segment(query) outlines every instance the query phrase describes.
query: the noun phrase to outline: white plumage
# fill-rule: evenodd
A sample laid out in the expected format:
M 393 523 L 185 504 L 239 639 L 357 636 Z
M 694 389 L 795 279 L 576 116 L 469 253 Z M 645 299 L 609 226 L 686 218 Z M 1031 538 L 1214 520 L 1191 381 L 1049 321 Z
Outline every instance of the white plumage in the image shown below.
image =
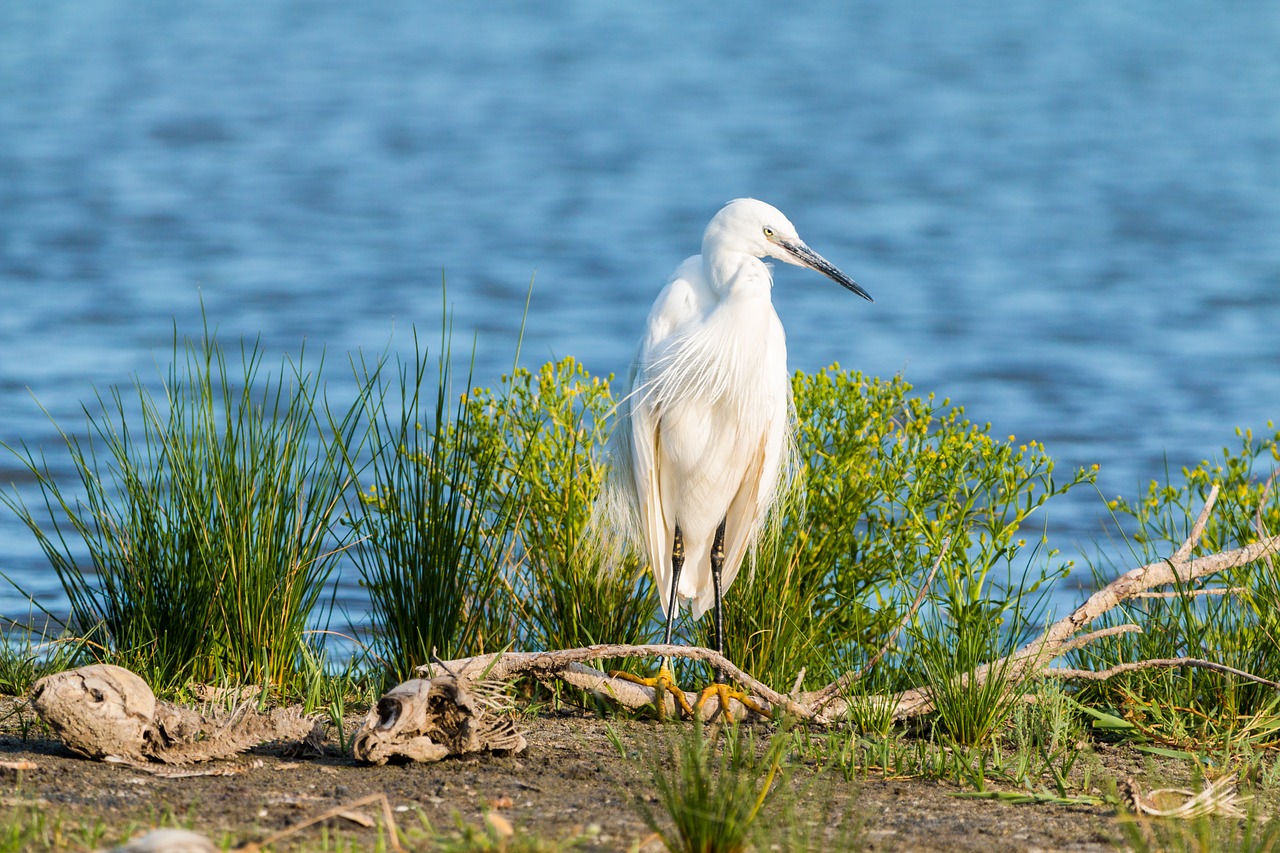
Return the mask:
M 617 423 L 611 443 L 611 474 L 603 504 L 609 521 L 649 557 L 670 631 L 673 541 L 679 525 L 686 558 L 675 593 L 697 619 L 715 604 L 710 555 L 718 525 L 725 522 L 722 593 L 733 581 L 790 476 L 792 407 L 784 330 L 771 302 L 772 276 L 763 256 L 818 270 L 859 295 L 871 299 L 858 285 L 802 243 L 790 221 L 775 208 L 752 198 L 730 201 L 707 225 L 700 253 L 685 260 L 656 299 L 630 372 L 628 393 L 619 406 Z

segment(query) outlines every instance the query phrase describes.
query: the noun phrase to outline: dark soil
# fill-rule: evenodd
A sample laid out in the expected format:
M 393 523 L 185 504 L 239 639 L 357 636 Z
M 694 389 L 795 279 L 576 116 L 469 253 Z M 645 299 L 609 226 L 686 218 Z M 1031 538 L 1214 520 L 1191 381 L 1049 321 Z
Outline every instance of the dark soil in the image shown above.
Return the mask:
M 519 830 L 550 842 L 577 836 L 579 850 L 661 850 L 637 807 L 637 797 L 652 798 L 652 755 L 666 742 L 659 723 L 575 714 L 543 715 L 527 721 L 528 750 L 517 756 L 485 755 L 422 765 L 370 767 L 356 764 L 331 743 L 319 757 L 294 757 L 275 747 L 262 747 L 237 759 L 182 768 L 154 767 L 159 773 L 78 758 L 35 726 L 21 732 L 10 713 L 0 735 L 0 761 L 31 761 L 36 769 L 0 771 L 0 796 L 6 821 L 33 803 L 65 824 L 105 824 L 104 843 L 116 843 L 133 830 L 159 825 L 182 825 L 233 844 L 255 841 L 332 808 L 381 792 L 388 797 L 401 827 L 423 840 L 418 808 L 438 831 L 457 827 L 457 821 L 482 827 L 484 810 L 494 809 Z M 1100 807 L 1010 804 L 954 797 L 959 788 L 930 780 L 869 778 L 848 783 L 836 769 L 794 764 L 786 781 L 762 814 L 777 850 L 793 846 L 787 831 L 808 835 L 811 849 L 979 851 L 1022 850 L 1112 850 L 1121 835 L 1112 809 Z M 376 831 L 336 818 L 327 831 L 362 847 L 376 844 Z M 1108 776 L 1122 780 L 1133 773 L 1120 755 L 1099 752 Z M 290 837 L 280 847 L 318 846 L 321 829 L 315 826 Z M 624 760 L 609 733 L 612 727 L 628 754 Z M 164 775 L 215 770 L 224 775 Z M 377 808 L 360 809 L 375 817 Z

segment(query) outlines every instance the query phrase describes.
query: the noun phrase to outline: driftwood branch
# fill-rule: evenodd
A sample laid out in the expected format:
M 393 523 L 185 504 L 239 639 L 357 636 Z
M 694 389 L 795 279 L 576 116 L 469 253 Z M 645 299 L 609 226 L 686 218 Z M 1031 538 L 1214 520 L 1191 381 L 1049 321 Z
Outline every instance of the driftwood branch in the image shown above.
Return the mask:
M 1190 598 L 1215 595 L 1238 595 L 1247 593 L 1248 589 L 1239 587 L 1205 589 L 1152 592 L 1138 593 L 1132 596 L 1133 599 L 1159 599 Z
M 722 655 L 711 649 L 670 644 L 626 645 L 601 644 L 575 649 L 541 652 L 495 653 L 445 662 L 441 665 L 460 678 L 483 678 L 505 680 L 522 675 L 555 676 L 575 686 L 611 695 L 629 707 L 637 708 L 655 702 L 653 689 L 615 678 L 584 665 L 587 661 L 627 657 L 675 657 L 706 661 L 749 690 L 768 707 L 782 709 L 805 718 L 811 717 L 812 713 L 792 700 L 759 681 Z M 714 713 L 718 706 L 713 699 L 708 702 L 708 713 Z M 431 677 L 431 664 L 419 668 L 420 672 Z M 633 704 L 636 697 L 645 697 L 643 701 Z M 685 694 L 695 701 L 698 694 Z
M 1265 537 L 1239 548 L 1193 559 L 1191 555 L 1200 540 L 1219 492 L 1214 486 L 1184 543 L 1167 559 L 1130 570 L 1096 592 L 1068 616 L 1050 625 L 1043 633 L 1007 657 L 958 676 L 978 684 L 995 674 L 1015 682 L 1041 676 L 1102 679 L 1121 672 L 1160 666 L 1189 666 L 1216 670 L 1280 688 L 1280 685 L 1223 665 L 1192 659 L 1177 659 L 1124 664 L 1099 673 L 1049 667 L 1052 661 L 1095 640 L 1142 629 L 1135 625 L 1119 625 L 1089 632 L 1088 626 L 1123 602 L 1150 595 L 1150 591 L 1176 583 L 1185 584 L 1280 553 L 1280 536 Z M 718 667 L 749 691 L 753 699 L 768 711 L 782 711 L 808 721 L 831 722 L 846 716 L 850 709 L 844 691 L 868 669 L 864 666 L 817 690 L 785 697 L 714 651 L 705 648 L 670 645 L 598 645 L 585 648 L 542 652 L 500 653 L 444 662 L 444 666 L 460 677 L 506 680 L 522 676 L 552 677 L 611 698 L 626 707 L 636 709 L 656 702 L 653 689 L 609 676 L 587 664 L 605 658 L 666 656 L 702 660 Z M 902 719 L 925 713 L 932 707 L 928 686 L 920 686 L 884 700 L 895 705 L 895 718 Z M 941 553 L 906 619 L 915 613 L 941 562 Z M 713 697 L 704 710 L 713 716 L 719 708 Z M 668 708 L 674 711 L 674 700 L 663 696 Z M 697 695 L 685 694 L 692 703 Z M 737 705 L 729 710 L 744 713 Z M 882 657 L 884 648 L 872 660 Z M 422 669 L 430 676 L 430 666 Z
M 1198 543 L 1202 535 L 1220 489 L 1216 483 L 1211 489 L 1204 505 L 1193 526 L 1189 535 L 1182 545 L 1170 560 L 1175 563 L 1184 562 Z
M 1078 636 L 1065 643 L 1059 651 L 1059 656 L 1083 647 L 1093 641 L 1107 637 L 1130 633 L 1142 633 L 1141 627 L 1133 624 L 1123 624 L 1099 630 Z
M 1104 670 L 1095 671 L 1070 668 L 1052 667 L 1045 670 L 1044 675 L 1063 679 L 1100 681 L 1123 673 L 1155 668 L 1199 668 L 1232 675 L 1280 690 L 1280 682 L 1272 681 L 1242 670 L 1219 663 L 1201 659 L 1183 657 L 1168 659 L 1149 659 L 1119 664 Z

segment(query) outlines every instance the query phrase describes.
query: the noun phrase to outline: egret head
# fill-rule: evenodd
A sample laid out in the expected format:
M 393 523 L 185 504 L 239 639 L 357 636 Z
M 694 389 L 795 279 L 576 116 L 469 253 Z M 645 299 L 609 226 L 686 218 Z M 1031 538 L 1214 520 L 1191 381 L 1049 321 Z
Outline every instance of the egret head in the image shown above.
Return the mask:
M 808 247 L 799 237 L 794 226 L 781 211 L 764 202 L 749 198 L 741 198 L 728 202 L 712 219 L 706 230 L 703 240 L 703 255 L 739 251 L 759 258 L 772 257 L 787 263 L 817 270 L 851 291 L 870 301 L 874 301 L 866 291 L 832 264 Z

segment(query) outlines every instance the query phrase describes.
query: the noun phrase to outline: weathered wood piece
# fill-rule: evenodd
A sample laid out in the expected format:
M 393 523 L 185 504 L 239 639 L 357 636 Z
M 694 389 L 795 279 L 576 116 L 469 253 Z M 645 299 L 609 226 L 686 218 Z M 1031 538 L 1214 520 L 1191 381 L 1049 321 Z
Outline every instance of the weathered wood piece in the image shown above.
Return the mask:
M 473 684 L 446 672 L 431 678 L 412 679 L 397 686 L 383 696 L 370 712 L 353 739 L 352 754 L 358 760 L 374 764 L 411 761 L 432 762 L 451 756 L 485 751 L 518 753 L 526 749 L 527 743 L 517 728 L 500 685 L 481 680 Z
M 229 712 L 212 711 L 208 715 L 157 700 L 145 681 L 127 669 L 107 664 L 97 664 L 48 675 L 32 687 L 31 706 L 72 751 L 90 758 L 135 763 L 154 761 L 169 764 L 182 764 L 226 758 L 269 741 L 300 741 L 312 736 L 318 722 L 302 714 L 299 708 L 279 708 L 261 713 L 247 703 Z

